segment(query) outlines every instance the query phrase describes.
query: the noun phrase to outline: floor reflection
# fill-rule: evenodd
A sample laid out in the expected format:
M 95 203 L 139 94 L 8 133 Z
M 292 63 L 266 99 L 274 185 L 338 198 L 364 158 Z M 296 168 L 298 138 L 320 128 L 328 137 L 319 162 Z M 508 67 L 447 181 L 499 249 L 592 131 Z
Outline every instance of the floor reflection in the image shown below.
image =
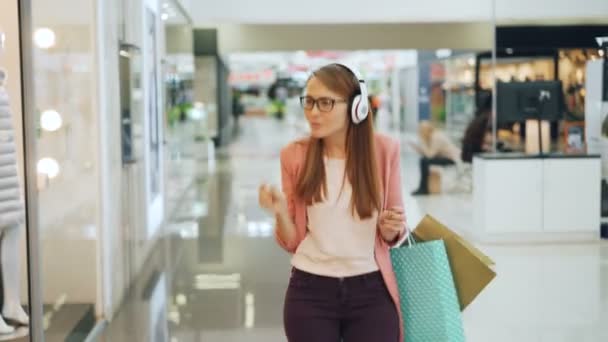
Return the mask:
M 222 331 L 231 336 L 243 338 L 256 328 L 272 329 L 278 333 L 282 332 L 282 294 L 285 290 L 289 268 L 289 257 L 277 248 L 272 237 L 272 222 L 257 206 L 257 181 L 265 175 L 252 173 L 249 162 L 240 163 L 229 155 L 218 160 L 218 172 L 207 179 L 198 181 L 194 190 L 194 199 L 207 198 L 208 213 L 198 219 L 198 236 L 179 240 L 180 255 L 176 270 L 174 290 L 179 323 L 173 325 L 172 336 L 183 336 L 190 332 L 197 332 L 202 336 L 208 334 L 217 334 Z M 233 166 L 241 164 L 242 170 Z M 223 335 L 221 341 L 230 337 Z M 185 207 L 194 208 L 189 203 Z

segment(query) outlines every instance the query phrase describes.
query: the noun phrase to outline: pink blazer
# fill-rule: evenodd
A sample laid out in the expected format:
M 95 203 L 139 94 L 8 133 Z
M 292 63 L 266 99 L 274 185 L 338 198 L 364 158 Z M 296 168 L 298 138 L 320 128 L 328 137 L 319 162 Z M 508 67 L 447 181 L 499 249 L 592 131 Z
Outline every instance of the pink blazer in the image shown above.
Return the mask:
M 280 246 L 290 253 L 294 253 L 307 234 L 307 215 L 306 204 L 295 196 L 295 189 L 299 173 L 305 161 L 309 139 L 303 139 L 291 143 L 282 149 L 280 154 L 281 168 L 282 188 L 287 200 L 290 215 L 296 227 L 296 236 L 294 240 L 284 241 L 275 233 L 276 239 Z M 383 201 L 382 208 L 387 209 L 393 207 L 403 207 L 401 188 L 400 153 L 400 146 L 397 141 L 381 134 L 375 134 L 376 155 L 379 174 L 383 191 Z M 375 246 L 375 258 L 387 287 L 401 319 L 400 301 L 396 279 L 393 270 L 389 252 L 391 246 L 385 242 L 378 230 Z M 403 329 L 399 340 L 403 340 Z

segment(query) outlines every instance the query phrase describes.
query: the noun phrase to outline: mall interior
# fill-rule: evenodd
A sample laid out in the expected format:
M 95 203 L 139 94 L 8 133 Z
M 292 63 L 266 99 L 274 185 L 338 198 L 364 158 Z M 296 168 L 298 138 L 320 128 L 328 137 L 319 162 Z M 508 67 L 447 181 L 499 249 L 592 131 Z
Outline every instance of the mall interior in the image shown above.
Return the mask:
M 343 63 L 358 69 L 368 89 L 374 130 L 399 143 L 401 187 L 408 232 L 430 220 L 445 227 L 482 252 L 491 277 L 460 316 L 467 342 L 608 342 L 608 2 L 604 0 L 429 0 L 323 1 L 289 2 L 274 0 L 1 0 L 0 5 L 0 276 L 0 341 L 45 341 L 264 342 L 285 341 L 283 306 L 292 271 L 291 256 L 274 241 L 275 218 L 259 206 L 258 193 L 261 184 L 281 185 L 280 151 L 291 142 L 312 134 L 301 100 L 312 72 L 328 63 Z M 435 152 L 425 131 L 438 138 L 452 153 Z

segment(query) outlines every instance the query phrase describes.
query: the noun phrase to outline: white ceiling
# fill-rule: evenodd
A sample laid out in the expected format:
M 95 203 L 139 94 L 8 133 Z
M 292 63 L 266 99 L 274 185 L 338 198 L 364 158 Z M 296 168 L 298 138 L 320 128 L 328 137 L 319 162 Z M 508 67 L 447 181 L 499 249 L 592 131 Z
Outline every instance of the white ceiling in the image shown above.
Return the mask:
M 195 26 L 199 27 L 220 24 L 289 24 L 342 23 L 397 23 L 452 22 L 490 22 L 492 18 L 492 0 L 310 0 L 304 1 L 296 0 L 167 0 L 171 2 L 179 2 L 192 19 Z M 578 23 L 601 23 L 608 24 L 608 0 L 495 0 L 497 17 L 500 22 L 519 21 L 529 23 L 540 21 Z M 38 0 L 33 2 L 34 20 L 39 25 L 79 25 L 89 23 L 94 13 L 93 0 Z M 120 3 L 126 0 L 114 0 Z
M 184 25 L 188 24 L 188 18 L 189 14 L 182 11 L 182 10 L 187 11 L 185 8 L 181 7 L 178 0 L 161 0 L 160 10 L 161 12 L 161 18 L 166 24 L 173 25 Z
M 242 24 L 303 24 L 326 23 L 394 23 L 456 22 L 480 22 L 492 20 L 492 0 L 373 0 L 309 0 L 305 1 L 287 0 L 195 0 L 181 0 L 190 12 L 196 27 L 221 23 Z M 496 16 L 502 22 L 515 20 L 520 21 L 575 19 L 581 22 L 608 21 L 608 0 L 495 0 Z

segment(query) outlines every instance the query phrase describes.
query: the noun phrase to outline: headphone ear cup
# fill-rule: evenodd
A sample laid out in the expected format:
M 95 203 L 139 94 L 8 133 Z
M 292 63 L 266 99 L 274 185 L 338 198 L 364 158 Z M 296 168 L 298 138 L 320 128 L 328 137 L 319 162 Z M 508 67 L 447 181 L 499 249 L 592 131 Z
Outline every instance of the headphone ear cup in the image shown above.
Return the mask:
M 359 111 L 358 116 L 361 122 L 367 118 L 369 112 L 370 104 L 368 98 L 366 97 L 361 96 L 362 100 L 359 105 L 358 110 Z
M 352 121 L 356 124 L 361 123 L 362 119 L 360 115 L 360 110 L 359 106 L 361 105 L 361 95 L 356 95 L 352 101 L 351 112 Z

